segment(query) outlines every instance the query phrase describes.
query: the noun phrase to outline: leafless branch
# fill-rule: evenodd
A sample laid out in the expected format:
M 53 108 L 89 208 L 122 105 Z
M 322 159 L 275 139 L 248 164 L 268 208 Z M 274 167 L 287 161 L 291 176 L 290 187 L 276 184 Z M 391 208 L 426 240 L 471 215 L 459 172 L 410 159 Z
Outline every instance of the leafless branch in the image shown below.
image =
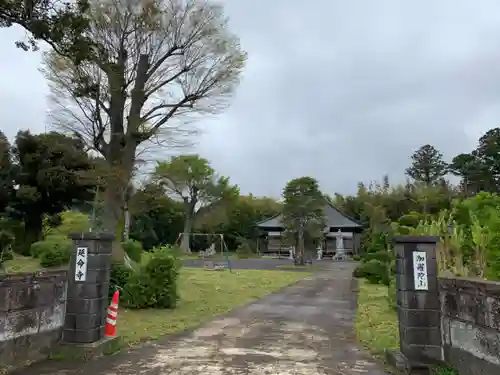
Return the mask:
M 44 72 L 50 83 L 52 103 L 50 122 L 63 130 L 80 133 L 90 146 L 105 156 L 119 145 L 124 150 L 149 153 L 152 148 L 163 147 L 181 147 L 190 144 L 198 131 L 193 122 L 202 115 L 218 113 L 226 108 L 239 79 L 247 55 L 241 51 L 237 37 L 228 32 L 221 6 L 211 4 L 204 0 L 93 0 L 91 10 L 91 26 L 89 37 L 98 45 L 96 59 L 78 66 L 52 52 L 45 56 Z

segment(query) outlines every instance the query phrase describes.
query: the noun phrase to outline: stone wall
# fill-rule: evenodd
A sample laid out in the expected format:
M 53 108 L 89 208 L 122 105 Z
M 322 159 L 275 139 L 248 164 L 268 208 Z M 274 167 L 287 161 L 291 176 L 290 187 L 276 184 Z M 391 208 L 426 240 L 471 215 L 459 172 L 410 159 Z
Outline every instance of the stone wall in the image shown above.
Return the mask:
M 65 313 L 67 282 L 67 271 L 59 270 L 33 274 L 0 275 L 0 367 L 7 367 L 13 365 L 19 366 L 28 361 L 35 360 L 45 357 L 50 350 L 61 341 Z
M 422 370 L 426 371 L 437 364 L 446 364 L 458 370 L 460 375 L 485 375 L 500 374 L 500 281 L 489 281 L 461 278 L 439 278 L 437 273 L 436 247 L 440 237 L 412 236 L 397 236 L 394 238 L 396 259 L 396 287 L 400 342 L 399 350 L 390 350 L 386 352 L 389 363 L 405 373 Z
M 460 278 L 439 278 L 439 291 L 441 306 L 441 328 L 443 348 L 442 356 L 445 362 L 458 370 L 461 375 L 475 375 L 500 374 L 500 282 L 485 281 Z

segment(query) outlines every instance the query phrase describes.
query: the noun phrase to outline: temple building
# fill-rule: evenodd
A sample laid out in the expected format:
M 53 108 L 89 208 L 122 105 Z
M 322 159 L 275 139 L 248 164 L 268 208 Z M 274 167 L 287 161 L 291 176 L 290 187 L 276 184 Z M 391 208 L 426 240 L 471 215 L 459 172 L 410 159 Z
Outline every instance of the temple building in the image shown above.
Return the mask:
M 322 245 L 323 257 L 330 257 L 335 255 L 337 239 L 341 234 L 343 240 L 344 248 L 346 255 L 352 255 L 359 254 L 361 238 L 363 228 L 360 223 L 340 212 L 338 209 L 327 203 L 324 208 L 325 222 L 326 220 L 325 234 Z M 281 214 L 256 224 L 260 232 L 259 245 L 259 252 L 262 254 L 272 254 L 283 255 L 288 254 L 289 249 L 284 238 L 285 229 L 282 223 Z M 311 251 L 317 249 L 307 249 Z

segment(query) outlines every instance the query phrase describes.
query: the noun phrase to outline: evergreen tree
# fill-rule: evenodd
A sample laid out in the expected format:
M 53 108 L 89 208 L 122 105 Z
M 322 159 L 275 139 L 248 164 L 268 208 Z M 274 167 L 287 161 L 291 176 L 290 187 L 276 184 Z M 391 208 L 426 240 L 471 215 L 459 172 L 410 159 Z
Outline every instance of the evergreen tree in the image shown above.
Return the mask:
M 92 200 L 94 194 L 95 178 L 89 175 L 93 170 L 93 165 L 84 149 L 84 145 L 78 138 L 68 137 L 62 134 L 54 132 L 38 135 L 34 135 L 27 131 L 20 131 L 17 135 L 12 151 L 16 170 L 15 179 L 16 189 L 14 197 L 9 203 L 9 214 L 14 218 L 24 222 L 24 237 L 26 246 L 22 251 L 28 251 L 29 245 L 41 238 L 43 218 L 45 215 L 54 216 L 71 207 L 77 202 Z
M 434 184 L 448 172 L 448 166 L 446 162 L 444 162 L 442 154 L 430 144 L 426 144 L 418 149 L 412 156 L 412 163 L 410 167 L 406 169 L 406 174 L 417 182 L 421 182 L 428 186 Z
M 461 180 L 460 187 L 466 196 L 476 193 L 484 188 L 485 167 L 484 167 L 475 155 L 462 153 L 454 157 L 450 166 L 450 172 L 456 176 L 460 176 Z
M 318 182 L 314 178 L 308 177 L 301 177 L 288 182 L 284 189 L 283 194 L 284 201 L 283 210 L 283 222 L 287 230 L 294 234 L 297 243 L 295 260 L 296 264 L 304 264 L 305 239 L 306 235 L 310 238 L 319 237 L 321 232 L 325 228 L 324 208 L 326 201 L 319 188 Z
M 476 162 L 473 166 L 473 170 L 475 173 L 472 177 L 472 181 L 482 190 L 493 192 L 498 192 L 500 189 L 500 128 L 493 128 L 480 137 L 477 148 L 472 152 L 472 156 L 475 158 Z

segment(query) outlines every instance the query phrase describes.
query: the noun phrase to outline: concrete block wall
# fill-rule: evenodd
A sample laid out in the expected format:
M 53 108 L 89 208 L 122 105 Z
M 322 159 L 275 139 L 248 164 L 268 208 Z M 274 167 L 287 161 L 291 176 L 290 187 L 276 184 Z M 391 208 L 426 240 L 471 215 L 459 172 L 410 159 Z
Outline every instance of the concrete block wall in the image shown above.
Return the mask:
M 408 236 L 396 238 L 395 246 L 396 264 L 397 307 L 399 324 L 400 346 L 401 351 L 414 368 L 430 366 L 441 359 L 441 336 L 439 326 L 440 319 L 437 278 L 437 272 L 435 252 L 435 246 L 437 239 L 433 237 L 417 237 Z M 426 257 L 426 264 L 428 283 L 428 290 L 416 290 L 414 282 L 413 252 L 425 253 Z
M 396 281 L 400 344 L 399 351 L 387 350 L 387 358 L 392 365 L 407 374 L 411 374 L 415 371 L 427 370 L 435 365 L 444 363 L 458 370 L 460 375 L 487 375 L 500 374 L 500 281 L 488 281 L 464 278 L 448 278 L 438 277 L 436 253 L 436 245 L 439 241 L 439 237 L 411 236 L 395 237 L 396 271 Z M 427 281 L 418 285 L 419 279 Z M 420 263 L 415 264 L 417 257 Z
M 71 256 L 68 281 L 68 294 L 66 314 L 63 336 L 64 341 L 72 343 L 86 344 L 95 342 L 104 338 L 104 331 L 107 314 L 109 285 L 111 264 L 112 242 L 114 236 L 109 234 L 87 233 L 71 235 L 76 247 Z M 84 282 L 75 279 L 75 274 L 77 263 L 77 250 L 80 246 L 88 250 L 86 273 L 86 278 Z
M 22 364 L 27 361 L 40 359 L 46 356 L 50 349 L 59 343 L 62 337 L 65 315 L 67 287 L 67 271 L 62 270 L 31 274 L 31 273 L 7 275 L 0 275 L 0 366 L 5 367 Z
M 441 313 L 441 330 L 443 346 L 443 361 L 457 369 L 461 375 L 479 375 L 500 374 L 500 282 L 486 281 L 463 278 L 438 278 Z

